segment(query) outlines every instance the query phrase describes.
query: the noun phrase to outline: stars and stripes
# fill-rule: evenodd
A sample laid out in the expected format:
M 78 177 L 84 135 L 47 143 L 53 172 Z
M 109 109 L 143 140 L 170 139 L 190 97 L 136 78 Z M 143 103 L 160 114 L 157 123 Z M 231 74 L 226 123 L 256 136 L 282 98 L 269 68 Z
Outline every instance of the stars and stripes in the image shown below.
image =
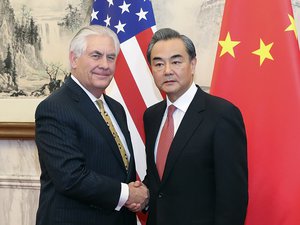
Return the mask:
M 117 33 L 120 41 L 122 43 L 127 40 L 145 30 L 155 25 L 155 20 L 151 3 L 149 0 L 145 1 L 137 0 L 96 0 L 94 3 L 93 12 L 91 16 L 91 24 L 98 24 L 109 27 Z
M 155 24 L 155 20 L 152 7 L 150 0 L 95 0 L 93 6 L 91 17 L 91 24 L 99 24 L 110 28 L 117 34 L 121 44 L 121 50 L 118 57 L 116 73 L 113 80 L 107 90 L 108 94 L 120 102 L 125 108 L 127 115 L 128 123 L 131 134 L 138 176 L 142 181 L 146 172 L 146 165 L 144 143 L 143 114 L 146 108 L 162 99 L 162 96 L 156 87 L 153 81 L 149 66 L 146 60 L 146 52 L 148 44 L 153 34 L 156 29 Z M 140 222 L 144 223 L 141 218 L 141 215 L 138 215 Z

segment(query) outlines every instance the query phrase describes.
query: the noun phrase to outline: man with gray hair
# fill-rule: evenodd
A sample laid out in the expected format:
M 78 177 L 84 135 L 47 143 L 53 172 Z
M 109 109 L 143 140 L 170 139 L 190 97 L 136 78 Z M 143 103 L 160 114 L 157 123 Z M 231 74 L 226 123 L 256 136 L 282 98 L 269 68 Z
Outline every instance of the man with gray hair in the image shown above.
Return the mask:
M 188 37 L 168 28 L 156 31 L 152 38 L 147 51 L 147 57 L 150 64 L 156 86 L 162 91 L 166 93 L 166 99 L 148 108 L 144 114 L 144 123 L 146 139 L 147 173 L 144 182 L 150 190 L 150 200 L 147 208 L 149 212 L 147 225 L 244 225 L 248 199 L 247 180 L 247 147 L 245 130 L 242 116 L 238 108 L 228 101 L 208 94 L 193 82 L 197 60 L 195 48 L 193 43 Z
M 70 44 L 69 58 L 71 69 L 71 75 L 66 80 L 62 87 L 40 103 L 36 111 L 36 140 L 41 170 L 41 186 L 39 204 L 36 220 L 36 225 L 75 225 L 136 225 L 136 216 L 126 206 L 135 211 L 146 204 L 149 196 L 147 188 L 139 182 L 134 182 L 136 178 L 135 161 L 124 108 L 116 101 L 104 93 L 114 76 L 120 45 L 116 34 L 106 27 L 91 25 L 83 28 L 75 35 Z

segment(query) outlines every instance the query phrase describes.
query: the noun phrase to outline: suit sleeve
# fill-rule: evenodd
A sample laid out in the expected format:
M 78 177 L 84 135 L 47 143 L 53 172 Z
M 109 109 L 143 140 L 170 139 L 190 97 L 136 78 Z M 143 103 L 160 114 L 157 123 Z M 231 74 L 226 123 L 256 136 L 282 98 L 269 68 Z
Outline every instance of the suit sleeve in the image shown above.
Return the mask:
M 248 181 L 247 166 L 247 148 L 246 135 L 243 120 L 240 111 L 235 107 L 231 107 L 218 121 L 214 135 L 214 159 L 215 163 L 216 195 L 216 225 L 243 225 L 245 218 L 248 200 L 248 186 L 247 179 Z
M 81 134 L 78 125 L 73 119 L 77 112 L 72 108 L 66 106 L 58 105 L 52 102 L 44 101 L 38 107 L 36 113 L 36 140 L 42 172 L 41 181 L 45 186 L 54 184 L 56 191 L 70 198 L 78 200 L 87 204 L 112 210 L 116 207 L 119 200 L 121 188 L 121 183 L 111 178 L 97 173 L 86 167 L 86 158 L 80 148 L 80 144 Z

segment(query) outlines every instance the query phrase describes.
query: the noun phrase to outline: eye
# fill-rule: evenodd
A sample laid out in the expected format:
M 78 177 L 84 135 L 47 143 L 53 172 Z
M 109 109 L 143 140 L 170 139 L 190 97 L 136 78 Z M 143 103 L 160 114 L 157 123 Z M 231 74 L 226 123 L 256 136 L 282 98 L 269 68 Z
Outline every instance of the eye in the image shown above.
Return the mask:
M 174 60 L 172 63 L 172 64 L 177 65 L 181 64 L 182 62 L 179 60 Z
M 116 56 L 114 55 L 108 55 L 107 57 L 108 61 L 114 62 L 116 58 Z
M 91 58 L 95 59 L 96 60 L 100 58 L 101 56 L 101 54 L 95 53 L 93 54 L 91 54 Z
M 162 62 L 158 62 L 154 64 L 155 67 L 159 67 L 157 68 L 163 67 L 164 64 Z

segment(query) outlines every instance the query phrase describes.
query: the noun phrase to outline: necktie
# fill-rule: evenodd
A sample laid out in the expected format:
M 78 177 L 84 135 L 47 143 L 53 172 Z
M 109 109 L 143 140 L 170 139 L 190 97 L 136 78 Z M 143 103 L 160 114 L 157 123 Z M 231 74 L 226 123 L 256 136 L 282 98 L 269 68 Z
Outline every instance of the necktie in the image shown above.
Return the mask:
M 128 171 L 128 164 L 129 164 L 125 149 L 122 143 L 118 134 L 115 129 L 111 120 L 108 114 L 104 109 L 103 103 L 102 100 L 97 100 L 96 102 L 99 107 L 100 111 L 101 114 L 106 123 L 110 130 L 116 142 L 123 160 L 125 167 Z
M 174 134 L 174 128 L 173 113 L 176 109 L 177 108 L 173 105 L 168 106 L 168 111 L 166 120 L 161 132 L 161 134 L 158 145 L 157 150 L 156 164 L 159 175 L 162 180 L 162 178 L 165 166 L 166 160 L 170 146 L 172 142 Z

